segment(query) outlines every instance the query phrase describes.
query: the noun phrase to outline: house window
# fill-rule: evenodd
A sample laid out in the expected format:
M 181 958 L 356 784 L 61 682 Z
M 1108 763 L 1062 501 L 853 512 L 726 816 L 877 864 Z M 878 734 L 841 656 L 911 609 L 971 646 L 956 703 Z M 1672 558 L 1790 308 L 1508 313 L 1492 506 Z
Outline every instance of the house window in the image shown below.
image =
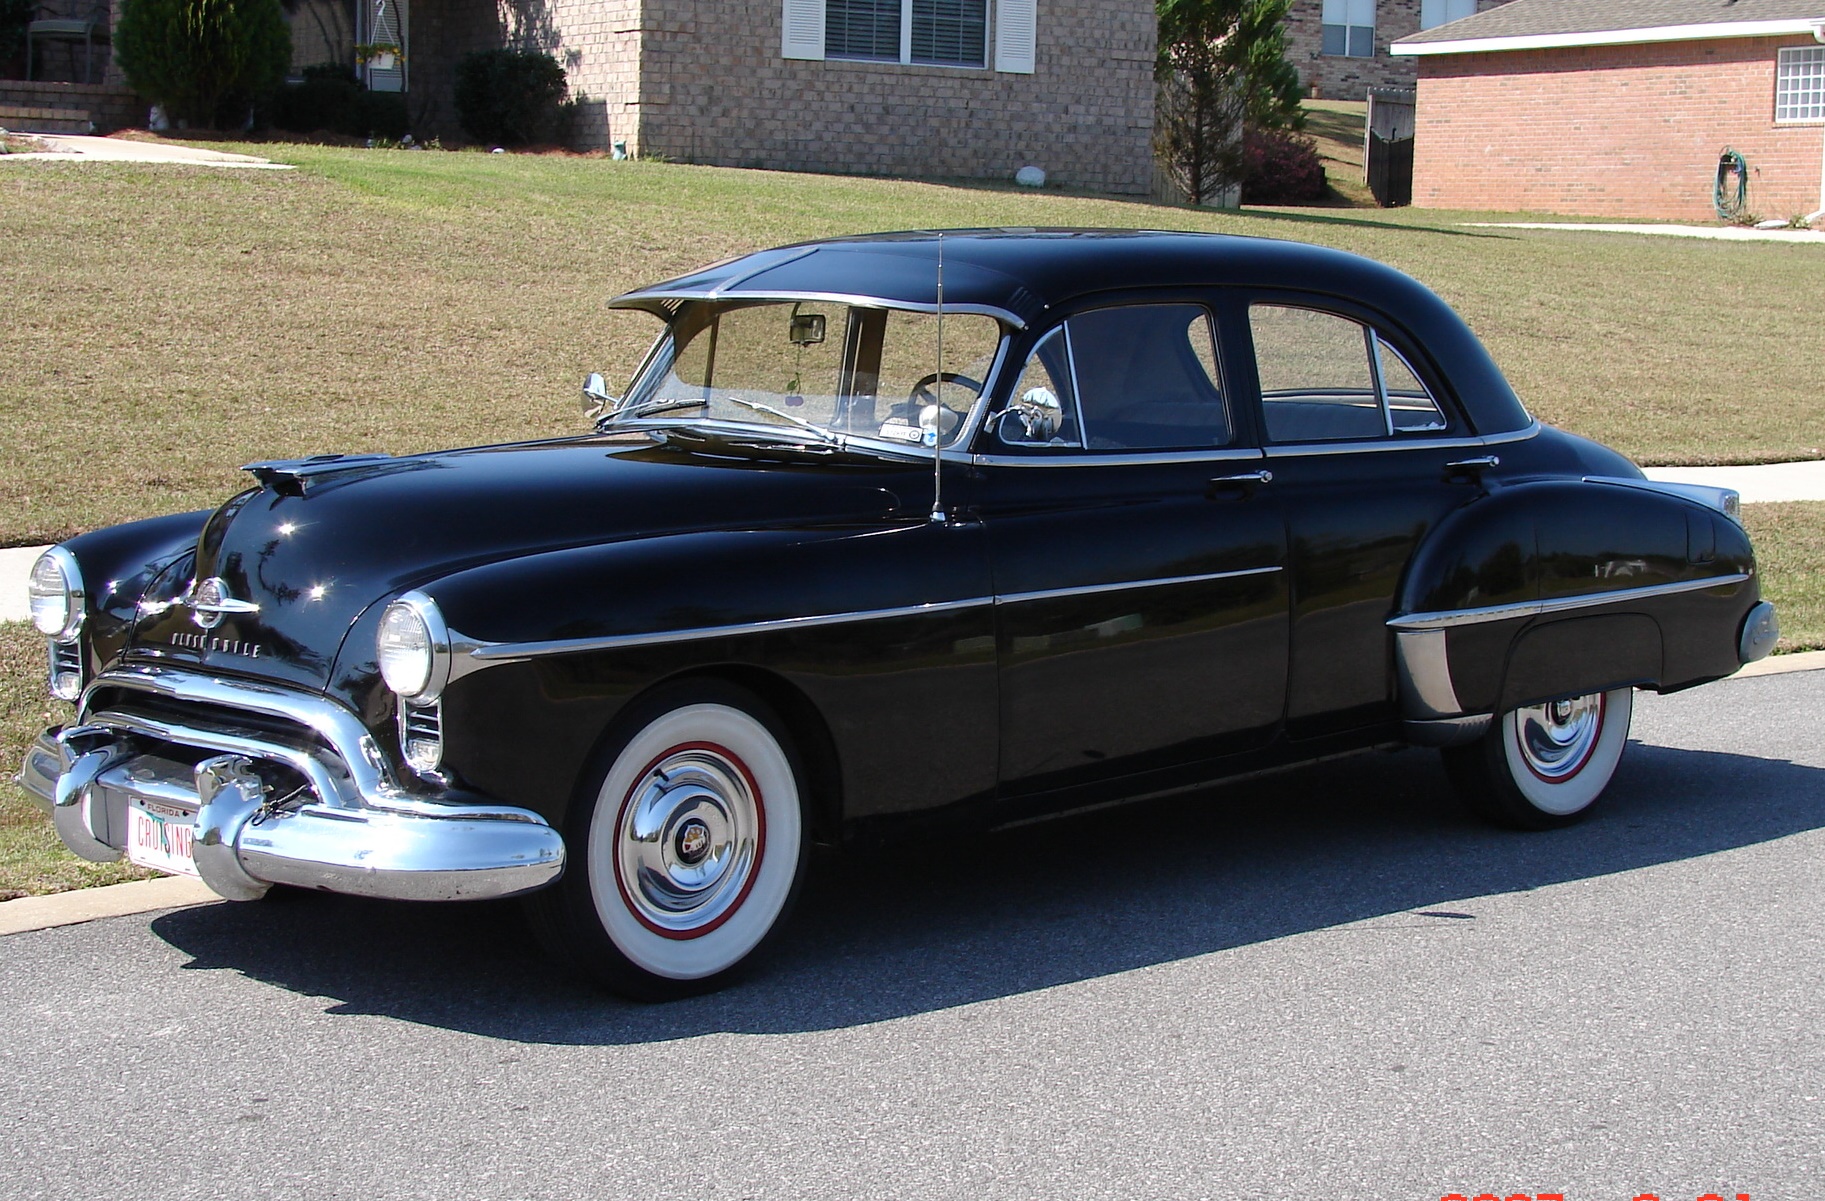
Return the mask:
M 1421 9 L 1421 30 L 1428 29 L 1473 15 L 1477 12 L 1478 7 L 1477 0 L 1422 0 Z
M 826 0 L 825 29 L 825 57 L 981 68 L 986 65 L 987 27 L 987 0 Z
M 1033 75 L 1036 65 L 1036 0 L 782 0 L 782 55 L 788 59 L 821 60 L 828 59 L 979 68 L 990 66 L 991 2 L 993 10 L 993 70 Z
M 1778 51 L 1775 114 L 1776 121 L 1808 121 L 1825 120 L 1825 46 L 1783 48 Z
M 1375 0 L 1324 0 L 1322 16 L 1322 51 L 1325 55 L 1359 57 L 1372 57 L 1374 53 Z

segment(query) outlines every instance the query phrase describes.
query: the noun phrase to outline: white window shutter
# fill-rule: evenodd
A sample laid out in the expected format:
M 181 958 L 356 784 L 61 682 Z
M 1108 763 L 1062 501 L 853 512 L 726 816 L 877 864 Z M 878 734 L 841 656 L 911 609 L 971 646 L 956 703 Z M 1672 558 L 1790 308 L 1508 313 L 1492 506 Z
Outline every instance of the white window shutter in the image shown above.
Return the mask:
M 783 24 L 782 53 L 788 59 L 822 60 L 825 56 L 825 0 L 783 0 Z
M 998 0 L 995 15 L 995 47 L 994 66 L 996 71 L 1008 73 L 1035 74 L 1036 56 L 1036 0 Z

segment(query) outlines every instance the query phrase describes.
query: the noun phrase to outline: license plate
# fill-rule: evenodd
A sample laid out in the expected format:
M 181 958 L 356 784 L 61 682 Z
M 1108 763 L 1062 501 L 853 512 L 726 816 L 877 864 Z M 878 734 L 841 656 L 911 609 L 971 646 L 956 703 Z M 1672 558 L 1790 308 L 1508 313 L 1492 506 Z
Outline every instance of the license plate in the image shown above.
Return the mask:
M 196 876 L 192 848 L 195 812 L 181 807 L 139 798 L 132 798 L 127 809 L 128 831 L 126 854 L 130 861 L 141 866 L 168 873 Z

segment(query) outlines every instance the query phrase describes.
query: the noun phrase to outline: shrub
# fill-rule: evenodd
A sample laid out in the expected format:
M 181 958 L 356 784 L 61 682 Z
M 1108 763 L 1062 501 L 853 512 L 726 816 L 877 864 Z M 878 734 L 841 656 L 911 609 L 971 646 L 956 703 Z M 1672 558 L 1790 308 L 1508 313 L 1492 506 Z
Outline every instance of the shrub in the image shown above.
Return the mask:
M 278 0 L 124 0 L 115 36 L 115 56 L 133 89 L 184 123 L 237 126 L 244 120 L 255 98 L 271 90 L 283 79 L 291 60 L 290 34 Z
M 496 49 L 466 55 L 457 66 L 454 97 L 458 116 L 465 131 L 478 141 L 492 145 L 516 145 L 565 141 L 575 105 L 566 102 L 566 73 L 550 54 L 510 49 Z
M 273 95 L 264 115 L 267 123 L 276 128 L 299 133 L 327 131 L 354 137 L 371 137 L 398 140 L 409 128 L 404 94 L 371 92 L 361 83 L 353 69 L 343 64 L 327 63 L 304 68 L 302 82 L 282 85 Z
M 1242 204 L 1300 204 L 1323 200 L 1327 190 L 1324 168 L 1314 138 L 1287 130 L 1250 127 L 1244 130 Z

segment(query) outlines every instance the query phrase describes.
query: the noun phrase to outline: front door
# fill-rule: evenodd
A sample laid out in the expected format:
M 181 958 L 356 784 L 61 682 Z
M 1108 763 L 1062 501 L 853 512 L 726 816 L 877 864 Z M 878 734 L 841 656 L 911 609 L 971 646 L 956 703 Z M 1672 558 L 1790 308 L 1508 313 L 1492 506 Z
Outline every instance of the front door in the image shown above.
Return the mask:
M 1211 316 L 1200 304 L 1162 303 L 1104 307 L 1075 315 L 1037 345 L 1015 389 L 1013 411 L 999 420 L 996 451 L 984 457 L 980 512 L 988 530 L 994 577 L 1002 736 L 1000 770 L 1004 796 L 1042 802 L 1013 808 L 1040 809 L 1047 794 L 1078 804 L 1084 787 L 1151 776 L 1164 787 L 1173 773 L 1270 740 L 1280 727 L 1286 696 L 1288 598 L 1285 528 L 1258 450 L 1241 446 L 1217 359 Z

